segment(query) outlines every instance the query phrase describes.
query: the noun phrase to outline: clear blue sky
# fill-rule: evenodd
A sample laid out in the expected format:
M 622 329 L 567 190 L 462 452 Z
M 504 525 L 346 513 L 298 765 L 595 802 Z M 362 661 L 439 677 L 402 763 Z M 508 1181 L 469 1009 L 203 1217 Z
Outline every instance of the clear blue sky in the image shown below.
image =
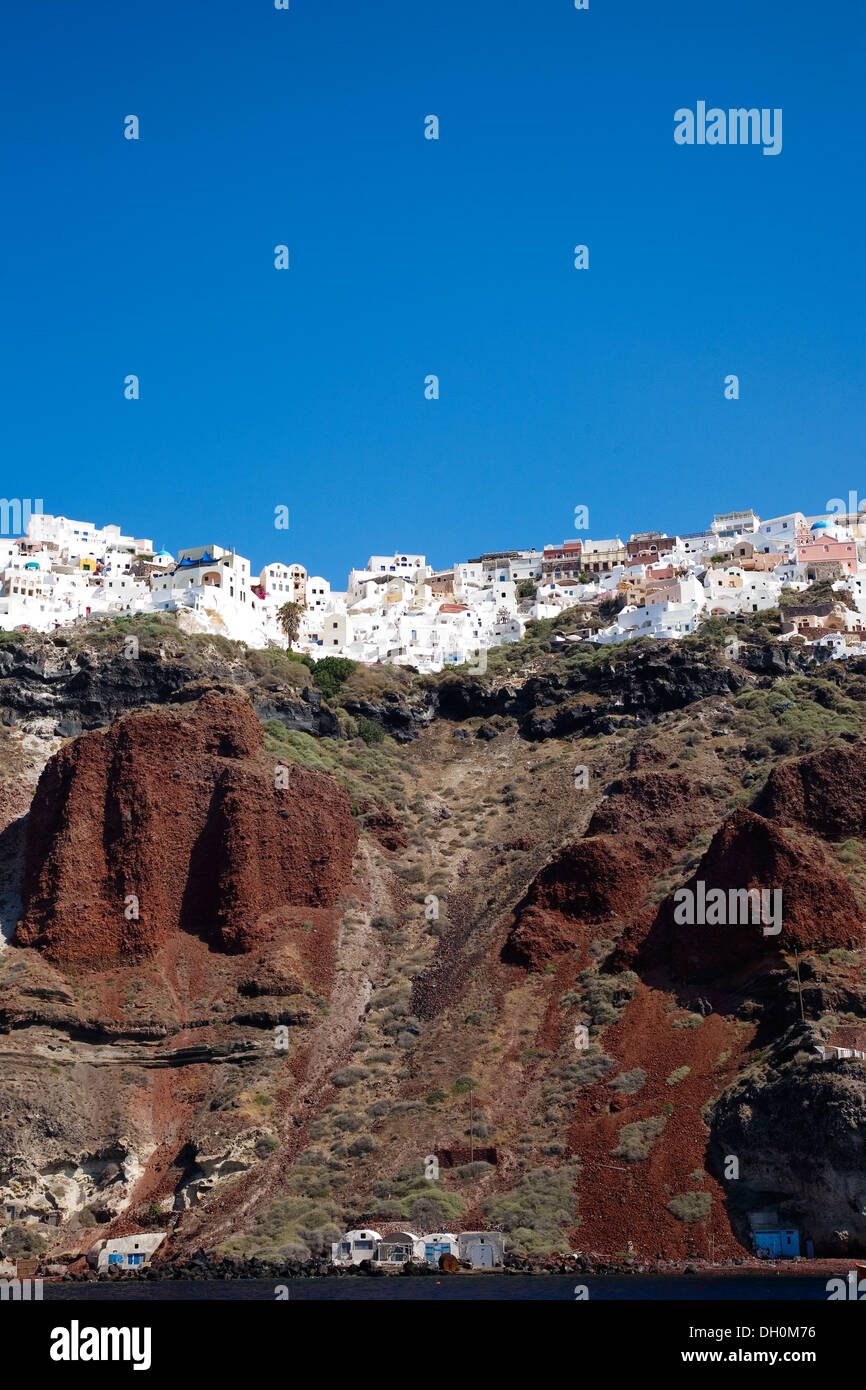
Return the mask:
M 566 0 L 293 0 L 287 13 L 268 0 L 45 0 L 5 7 L 0 50 L 2 221 L 2 494 L 43 499 L 45 510 L 123 526 L 166 545 L 233 544 L 254 562 L 299 560 L 338 584 L 373 551 L 421 550 L 440 566 L 490 548 L 541 544 L 573 535 L 574 506 L 588 504 L 593 537 L 659 526 L 700 529 L 715 511 L 750 505 L 766 515 L 800 506 L 809 513 L 852 488 L 864 496 L 864 0 L 730 0 L 718 5 L 667 0 L 593 0 L 585 13 Z M 710 105 L 783 108 L 783 152 L 675 145 L 674 110 L 704 100 Z M 589 272 L 572 268 L 576 243 L 590 246 Z M 140 116 L 141 140 L 123 139 L 125 115 Z M 123 399 L 126 374 L 140 376 L 141 400 Z M 273 269 L 276 244 L 290 246 L 291 269 Z M 424 140 L 425 115 L 439 115 L 440 141 Z M 741 399 L 724 400 L 726 374 L 739 375 Z M 424 400 L 424 378 L 439 375 L 440 400 Z M 290 507 L 290 531 L 273 529 L 277 505 Z

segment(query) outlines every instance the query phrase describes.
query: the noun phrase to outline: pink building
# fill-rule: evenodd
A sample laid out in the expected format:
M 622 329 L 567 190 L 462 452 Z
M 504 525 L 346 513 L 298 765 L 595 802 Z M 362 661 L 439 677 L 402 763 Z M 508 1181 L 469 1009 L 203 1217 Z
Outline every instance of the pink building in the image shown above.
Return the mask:
M 831 561 L 838 562 L 843 573 L 852 574 L 857 573 L 858 563 L 856 542 L 848 540 L 822 539 L 811 536 L 808 541 L 797 540 L 797 562 L 803 565 Z

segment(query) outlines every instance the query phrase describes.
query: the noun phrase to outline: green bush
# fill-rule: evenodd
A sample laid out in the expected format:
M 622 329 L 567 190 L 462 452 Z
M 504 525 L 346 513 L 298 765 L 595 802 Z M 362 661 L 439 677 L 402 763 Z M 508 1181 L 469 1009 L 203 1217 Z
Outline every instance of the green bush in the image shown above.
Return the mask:
M 634 993 L 639 983 L 637 975 L 629 970 L 616 975 L 601 974 L 596 967 L 590 967 L 580 972 L 579 981 L 583 989 L 583 1004 L 595 1026 L 606 1026 L 621 1020 L 625 1003 Z
M 639 1066 L 627 1072 L 619 1073 L 613 1080 L 608 1083 L 608 1088 L 627 1095 L 633 1095 L 640 1091 L 647 1081 L 647 1072 Z
M 46 1248 L 46 1240 L 26 1225 L 14 1224 L 2 1232 L 2 1249 L 3 1255 L 10 1258 L 39 1256 Z
M 366 1079 L 369 1075 L 368 1070 L 362 1067 L 346 1067 L 335 1072 L 331 1079 L 333 1085 L 339 1088 L 346 1088 Z
M 380 725 L 374 721 L 362 716 L 357 719 L 358 736 L 369 746 L 375 744 L 382 743 L 386 736 L 384 731 Z
M 681 1066 L 670 1073 L 666 1079 L 666 1085 L 672 1086 L 677 1084 L 686 1078 L 690 1073 L 690 1067 L 686 1066 Z
M 466 1094 L 477 1089 L 479 1084 L 475 1079 L 469 1076 L 460 1076 L 454 1083 L 452 1089 L 455 1095 Z
M 328 699 L 334 698 L 355 671 L 357 663 L 347 658 L 329 656 L 316 661 L 312 667 L 312 677 L 313 683 L 323 694 Z
M 737 695 L 733 703 L 737 710 L 736 729 L 739 734 L 768 740 L 778 732 L 787 736 L 778 741 L 780 751 L 806 752 L 822 746 L 841 733 L 857 729 L 859 725 L 858 704 L 838 689 L 829 669 L 812 676 L 799 676 L 779 680 L 769 689 L 750 689 Z
M 367 1135 L 359 1135 L 348 1147 L 348 1154 L 354 1157 L 362 1156 L 373 1152 L 375 1146 L 372 1139 Z
M 296 764 L 323 772 L 332 772 L 333 764 L 326 755 L 323 740 L 319 740 L 304 732 L 289 730 L 280 720 L 274 718 L 263 721 L 265 750 L 274 754 L 287 764 Z
M 340 1238 L 342 1230 L 336 1223 L 341 1214 L 332 1202 L 296 1195 L 277 1202 L 258 1215 L 248 1216 L 244 1233 L 233 1236 L 218 1248 L 224 1253 L 242 1257 L 257 1256 L 264 1259 L 307 1258 L 330 1254 L 330 1243 Z
M 612 1156 L 621 1158 L 628 1162 L 636 1162 L 647 1158 L 654 1143 L 665 1127 L 667 1118 L 663 1115 L 628 1124 L 619 1131 L 619 1143 L 612 1152 Z
M 581 1054 L 573 1061 L 550 1070 L 549 1075 L 562 1083 L 563 1087 L 566 1091 L 593 1084 L 599 1081 L 616 1066 L 616 1060 L 594 1047 Z
M 690 1224 L 704 1221 L 709 1217 L 712 1205 L 712 1199 L 710 1194 L 702 1192 L 691 1192 L 673 1197 L 667 1204 L 667 1208 L 677 1219 Z
M 569 1229 L 579 1224 L 575 1187 L 580 1171 L 580 1165 L 575 1161 L 556 1168 L 539 1168 L 528 1171 L 512 1189 L 488 1199 L 483 1208 L 486 1216 L 494 1224 L 510 1235 L 512 1245 L 517 1253 L 543 1255 L 568 1252 L 570 1248 Z
M 456 1181 L 461 1182 L 475 1181 L 495 1171 L 495 1165 L 479 1160 L 462 1165 L 453 1170 L 453 1176 Z
M 459 1221 L 466 1207 L 465 1199 L 457 1193 L 439 1187 L 431 1196 L 432 1183 L 426 1183 L 427 1191 L 410 1203 L 405 1201 L 400 1204 L 403 1211 L 408 1204 L 408 1216 L 417 1229 L 426 1230 L 448 1229 L 451 1224 Z

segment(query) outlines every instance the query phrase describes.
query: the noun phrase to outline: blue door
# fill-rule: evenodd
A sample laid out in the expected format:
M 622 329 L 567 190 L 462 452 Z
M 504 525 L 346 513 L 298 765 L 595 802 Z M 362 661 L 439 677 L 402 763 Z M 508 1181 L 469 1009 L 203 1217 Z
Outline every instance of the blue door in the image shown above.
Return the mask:
M 780 1232 L 782 1254 L 788 1257 L 794 1257 L 799 1256 L 799 1234 L 797 1230 L 785 1230 Z
M 781 1234 L 777 1231 L 769 1232 L 755 1232 L 755 1245 L 757 1253 L 774 1258 L 780 1256 L 782 1248 L 781 1241 Z

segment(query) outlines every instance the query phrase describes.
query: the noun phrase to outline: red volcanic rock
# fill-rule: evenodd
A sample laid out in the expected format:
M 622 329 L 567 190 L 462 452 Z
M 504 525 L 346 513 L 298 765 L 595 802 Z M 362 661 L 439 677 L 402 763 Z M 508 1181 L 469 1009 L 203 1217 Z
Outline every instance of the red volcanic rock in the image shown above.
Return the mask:
M 670 849 L 683 849 L 702 830 L 718 816 L 718 803 L 714 800 L 711 787 L 680 772 L 641 771 L 611 784 L 608 794 L 595 810 L 588 826 L 587 835 L 619 835 L 643 841 L 653 859 L 662 862 Z
M 346 792 L 329 777 L 295 766 L 282 769 L 264 749 L 262 729 L 246 697 L 209 693 L 194 704 L 125 716 L 108 729 L 82 735 L 59 751 L 44 768 L 30 812 L 22 916 L 15 935 L 16 944 L 36 947 L 55 960 L 90 966 L 154 953 L 170 934 L 184 930 L 205 937 L 213 948 L 232 953 L 247 951 L 279 930 L 280 911 L 303 906 L 331 908 L 350 878 L 357 833 Z
M 365 828 L 372 834 L 383 848 L 389 851 L 394 851 L 406 848 L 408 844 L 404 826 L 386 807 L 372 799 L 368 798 L 361 801 L 359 808 Z
M 637 909 L 647 878 L 645 853 L 631 845 L 598 836 L 581 841 L 562 849 L 534 880 L 516 916 L 503 951 L 503 959 L 531 970 L 543 970 L 548 962 L 565 951 L 587 942 L 586 925 L 603 922 Z
M 632 771 L 636 771 L 662 764 L 668 761 L 668 757 L 663 750 L 649 740 L 642 740 L 633 747 L 630 755 L 629 766 Z
M 594 811 L 585 839 L 561 849 L 534 880 L 516 915 L 502 957 L 532 970 L 541 970 L 554 957 L 586 941 L 585 925 L 638 916 L 655 874 L 669 859 L 671 852 L 684 848 L 719 812 L 709 787 L 678 772 L 641 772 L 613 783 L 607 796 Z
M 510 932 L 503 954 L 503 959 L 522 966 L 531 971 L 542 971 L 547 963 L 559 955 L 583 943 L 585 930 L 581 925 L 557 913 L 548 912 L 538 907 L 530 906 L 522 910 Z
M 755 804 L 756 811 L 785 825 L 799 825 L 833 840 L 866 835 L 866 742 L 850 746 L 828 748 L 821 752 L 784 762 L 773 769 Z
M 694 875 L 683 886 L 697 896 L 716 888 L 724 891 L 728 918 L 745 915 L 745 910 L 732 911 L 729 890 L 748 889 L 781 890 L 781 931 L 767 934 L 764 929 L 773 922 L 753 922 L 750 908 L 747 920 L 717 924 L 677 921 L 677 905 L 683 916 L 683 900 L 671 895 L 662 905 L 650 936 L 658 959 L 660 940 L 665 940 L 674 972 L 679 978 L 720 977 L 728 978 L 768 957 L 791 949 L 823 951 L 837 947 L 863 947 L 866 923 L 849 884 L 815 838 L 782 829 L 753 812 L 741 809 L 733 813 L 717 832 Z
M 555 910 L 581 922 L 602 922 L 615 915 L 621 915 L 635 908 L 636 887 L 646 877 L 646 856 L 644 851 L 626 843 L 617 843 L 606 837 L 597 837 L 580 841 L 561 850 L 541 872 L 530 887 L 526 905 Z

